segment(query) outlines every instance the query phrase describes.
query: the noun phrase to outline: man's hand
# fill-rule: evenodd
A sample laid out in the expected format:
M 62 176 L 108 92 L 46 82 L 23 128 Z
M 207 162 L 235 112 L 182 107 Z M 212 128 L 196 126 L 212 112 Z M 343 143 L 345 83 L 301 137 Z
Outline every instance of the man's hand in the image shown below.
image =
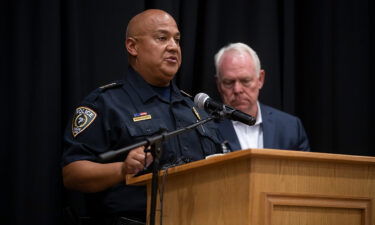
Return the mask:
M 152 154 L 149 152 L 145 152 L 145 147 L 143 146 L 138 148 L 131 150 L 124 161 L 123 167 L 123 171 L 125 175 L 128 174 L 135 174 L 146 168 L 152 163 L 153 159 Z

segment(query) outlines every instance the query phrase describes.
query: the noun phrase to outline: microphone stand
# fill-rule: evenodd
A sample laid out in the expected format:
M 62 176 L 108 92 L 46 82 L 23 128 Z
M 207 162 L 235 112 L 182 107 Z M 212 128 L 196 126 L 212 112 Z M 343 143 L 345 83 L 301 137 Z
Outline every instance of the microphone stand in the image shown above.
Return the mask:
M 145 140 L 128 146 L 117 150 L 112 150 L 105 153 L 99 155 L 100 162 L 107 162 L 116 157 L 120 155 L 124 155 L 129 153 L 129 151 L 135 148 L 143 146 L 151 146 L 151 152 L 154 158 L 153 165 L 152 176 L 151 197 L 150 220 L 150 225 L 154 225 L 155 223 L 156 205 L 158 185 L 159 165 L 162 152 L 162 145 L 163 141 L 195 128 L 208 122 L 212 120 L 220 118 L 220 114 L 213 113 L 212 116 L 183 128 L 174 131 L 168 132 L 164 132 L 160 134 L 150 137 Z
M 158 181 L 159 169 L 160 159 L 162 151 L 162 140 L 159 140 L 152 145 L 151 150 L 153 153 L 154 159 L 152 171 L 151 193 L 151 197 L 150 216 L 150 225 L 154 225 L 155 224 L 156 214 L 157 194 L 157 193 L 159 186 L 159 179 Z

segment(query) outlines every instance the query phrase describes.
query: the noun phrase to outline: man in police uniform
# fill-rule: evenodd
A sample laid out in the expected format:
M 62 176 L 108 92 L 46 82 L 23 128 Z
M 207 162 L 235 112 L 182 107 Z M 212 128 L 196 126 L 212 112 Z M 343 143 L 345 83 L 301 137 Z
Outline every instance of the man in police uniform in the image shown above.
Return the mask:
M 126 174 L 136 174 L 152 163 L 154 157 L 149 153 L 145 154 L 144 146 L 131 150 L 125 158 L 117 159 L 110 163 L 98 163 L 98 155 L 107 151 L 121 148 L 137 142 L 163 131 L 170 131 L 190 125 L 207 116 L 204 112 L 196 110 L 191 99 L 181 92 L 172 81 L 181 64 L 180 34 L 175 21 L 169 14 L 161 10 L 151 9 L 143 12 L 132 18 L 128 24 L 126 36 L 126 47 L 129 57 L 129 69 L 127 75 L 123 81 L 110 84 L 97 89 L 84 99 L 80 106 L 76 109 L 75 114 L 65 133 L 64 140 L 64 150 L 62 160 L 64 185 L 69 189 L 77 190 L 86 194 L 91 218 L 104 224 L 110 221 L 117 221 L 117 217 L 129 217 L 137 220 L 146 221 L 146 192 L 145 187 L 126 186 L 124 182 Z M 213 123 L 208 123 L 198 128 L 167 140 L 163 144 L 163 152 L 160 164 L 172 164 L 180 160 L 191 161 L 202 159 L 206 156 L 220 152 L 220 143 Z

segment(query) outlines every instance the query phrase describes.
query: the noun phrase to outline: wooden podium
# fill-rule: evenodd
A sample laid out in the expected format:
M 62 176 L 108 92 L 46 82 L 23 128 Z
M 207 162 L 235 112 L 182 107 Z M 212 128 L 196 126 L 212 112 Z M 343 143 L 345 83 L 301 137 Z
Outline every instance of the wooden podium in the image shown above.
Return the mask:
M 248 149 L 217 156 L 168 169 L 166 177 L 164 171 L 160 171 L 159 188 L 164 188 L 163 201 L 163 225 L 301 225 L 375 225 L 373 203 L 375 196 L 375 157 L 368 157 L 280 150 L 264 149 Z M 148 216 L 150 209 L 151 173 L 137 177 L 128 177 L 126 183 L 132 185 L 147 185 L 148 195 Z M 160 207 L 159 198 L 156 216 L 156 224 L 159 224 Z

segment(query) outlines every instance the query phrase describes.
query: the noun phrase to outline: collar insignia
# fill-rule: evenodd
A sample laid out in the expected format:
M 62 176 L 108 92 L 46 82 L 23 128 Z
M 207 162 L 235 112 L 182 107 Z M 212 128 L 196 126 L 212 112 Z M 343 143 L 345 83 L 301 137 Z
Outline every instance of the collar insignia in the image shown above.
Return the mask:
M 146 112 L 142 112 L 140 113 L 135 113 L 133 116 L 133 121 L 136 122 L 146 120 L 152 119 L 152 116 Z
M 190 94 L 182 90 L 179 91 L 185 96 L 190 97 L 188 98 L 193 98 Z
M 76 110 L 74 118 L 73 116 L 72 125 L 72 133 L 74 137 L 75 137 L 89 126 L 95 119 L 97 115 L 96 112 L 89 108 L 85 107 L 79 107 Z
M 201 118 L 198 112 L 195 107 L 192 107 L 192 110 L 194 114 L 197 118 L 199 120 L 201 120 Z

